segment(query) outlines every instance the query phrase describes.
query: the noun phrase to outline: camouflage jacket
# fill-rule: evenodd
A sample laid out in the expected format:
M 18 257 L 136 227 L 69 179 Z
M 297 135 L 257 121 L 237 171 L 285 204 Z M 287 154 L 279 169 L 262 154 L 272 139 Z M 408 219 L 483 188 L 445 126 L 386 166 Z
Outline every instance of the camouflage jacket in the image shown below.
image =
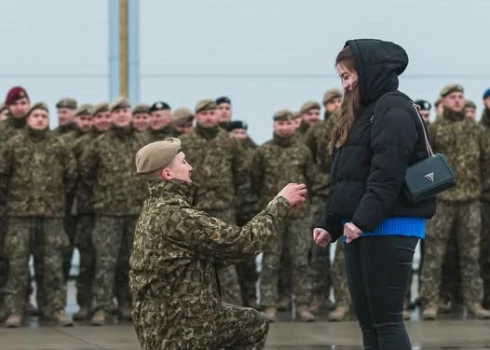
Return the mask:
M 309 129 L 305 137 L 306 146 L 310 149 L 315 163 L 315 178 L 312 187 L 312 195 L 325 197 L 328 196 L 329 188 L 329 175 L 331 167 L 331 160 L 332 156 L 329 147 L 329 145 L 336 122 L 337 115 L 332 115 L 327 117 L 327 119 L 316 124 Z
M 73 149 L 74 143 L 80 138 L 86 134 L 87 133 L 82 132 L 80 129 L 76 128 L 77 129 L 60 135 L 59 138 L 64 144 Z
M 246 183 L 248 174 L 247 167 L 247 158 L 244 149 L 236 139 L 217 126 L 210 128 L 203 128 L 198 125 L 195 130 L 187 134 L 181 136 L 182 146 L 182 150 L 185 154 L 187 160 L 193 168 L 193 173 L 192 177 L 193 181 L 198 187 L 196 198 L 196 203 L 198 209 L 205 210 L 228 210 L 235 207 L 235 195 L 239 186 Z
M 246 183 L 239 186 L 237 190 L 236 201 L 236 216 L 238 225 L 242 225 L 246 223 L 256 215 L 260 210 L 259 201 L 256 194 L 251 189 L 250 178 L 248 178 Z M 247 159 L 247 169 L 249 169 L 253 158 L 253 155 L 257 147 L 254 141 L 248 138 L 240 142 L 246 151 Z
M 60 136 L 73 132 L 78 130 L 77 125 L 73 122 L 71 122 L 63 126 L 59 126 L 52 130 L 52 131 L 55 135 Z
M 174 345 L 187 336 L 200 339 L 210 330 L 202 325 L 215 322 L 222 309 L 216 263 L 232 263 L 252 257 L 259 253 L 267 242 L 278 232 L 279 226 L 288 213 L 290 206 L 286 199 L 280 197 L 273 201 L 259 214 L 243 228 L 227 224 L 196 209 L 192 205 L 195 186 L 190 183 L 175 181 L 157 181 L 149 184 L 149 197 L 145 202 L 136 227 L 133 247 L 130 262 L 130 287 L 133 298 L 133 318 L 143 349 L 163 349 Z
M 25 131 L 10 139 L 2 149 L 2 153 L 0 157 L 0 196 L 6 199 L 8 216 L 30 217 L 34 216 L 47 217 L 63 217 L 65 213 L 65 197 L 74 191 L 77 178 L 77 170 L 75 158 L 69 149 L 62 144 L 49 130 L 39 131 L 28 128 Z
M 144 182 L 137 177 L 134 162 L 136 153 L 144 144 L 142 137 L 131 128 L 123 129 L 114 127 L 106 132 L 87 145 L 79 161 L 81 180 L 87 187 L 94 190 L 93 205 L 95 214 L 111 216 L 127 216 L 138 215 L 145 195 Z
M 490 147 L 490 110 L 486 109 L 483 112 L 481 119 L 479 123 L 483 129 L 483 137 L 485 142 L 488 147 Z M 490 202 L 490 167 L 484 167 L 484 170 L 482 174 L 482 200 L 486 202 Z M 490 153 L 490 149 L 487 148 L 487 154 Z
M 22 118 L 18 119 L 10 115 L 8 119 L 4 121 L 0 130 L 0 147 L 5 143 L 11 138 L 16 135 L 23 132 L 26 128 L 26 119 Z
M 431 124 L 429 132 L 432 142 L 434 153 L 441 153 L 446 156 L 449 164 L 456 173 L 456 187 L 443 192 L 438 197 L 439 199 L 452 202 L 467 201 L 479 199 L 482 191 L 482 175 L 487 172 L 490 165 L 490 160 L 486 144 L 481 126 L 467 119 L 462 112 L 454 112 L 446 108 L 443 117 Z
M 312 156 L 310 150 L 294 136 L 284 138 L 274 135 L 273 139 L 258 147 L 254 155 L 251 166 L 251 180 L 252 190 L 259 196 L 261 205 L 264 205 L 269 201 L 286 185 L 291 182 L 296 183 L 305 183 L 310 190 L 314 179 L 314 165 Z M 309 205 L 304 205 L 298 210 L 292 212 L 290 217 L 303 217 L 308 214 Z
M 146 136 L 149 144 L 150 143 L 157 141 L 161 141 L 168 137 L 175 137 L 178 135 L 175 135 L 174 130 L 171 126 L 168 126 L 164 128 L 159 130 L 154 130 L 150 127 L 146 132 Z
M 94 206 L 93 189 L 94 188 L 88 187 L 86 183 L 82 181 L 78 181 L 75 193 L 75 208 L 76 213 L 81 215 L 94 214 L 93 204 Z M 101 135 L 103 133 L 93 129 L 88 132 L 77 138 L 75 142 L 72 145 L 72 151 L 80 169 L 80 162 L 83 152 L 91 142 Z

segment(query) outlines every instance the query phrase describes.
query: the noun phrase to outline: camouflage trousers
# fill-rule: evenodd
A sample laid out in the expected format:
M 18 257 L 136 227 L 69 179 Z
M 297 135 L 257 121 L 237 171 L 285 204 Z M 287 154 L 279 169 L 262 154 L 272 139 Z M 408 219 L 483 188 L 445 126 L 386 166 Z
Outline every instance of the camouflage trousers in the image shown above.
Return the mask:
M 257 303 L 257 294 L 256 285 L 258 278 L 257 269 L 256 265 L 255 256 L 243 262 L 237 264 L 236 267 L 241 293 L 242 300 L 243 302 L 243 306 L 250 307 L 248 306 L 254 307 Z M 237 219 L 237 226 L 243 226 L 253 217 L 247 218 Z
M 172 321 L 166 318 L 169 312 L 164 302 L 149 299 L 135 300 L 132 313 L 133 321 L 139 342 L 143 350 L 198 350 L 221 349 L 248 350 L 260 350 L 264 349 L 269 328 L 269 324 L 259 312 L 253 309 L 240 307 L 228 304 L 223 304 L 219 313 L 211 313 L 206 310 L 196 315 L 183 315 L 177 312 L 172 312 Z
M 7 231 L 7 220 L 6 216 L 0 215 L 0 315 L 4 304 L 4 289 L 7 279 L 8 269 L 7 258 L 4 247 L 5 238 Z
M 320 247 L 311 240 L 312 244 L 311 253 L 311 263 L 310 261 L 312 280 L 312 294 L 315 299 L 315 297 L 328 300 L 330 296 L 330 290 L 332 285 L 333 271 L 331 271 L 330 254 L 330 244 L 326 247 Z M 327 198 L 326 197 L 314 196 L 311 203 L 311 237 L 314 227 L 325 211 Z M 345 276 L 345 268 L 344 269 L 344 278 Z M 345 266 L 345 262 L 342 266 Z
M 235 305 L 243 305 L 242 296 L 238 277 L 236 265 L 231 265 L 226 267 L 219 270 L 218 274 L 221 290 L 221 297 L 223 302 Z M 228 224 L 232 225 L 236 224 L 235 210 L 223 210 L 219 211 L 207 210 L 205 211 L 211 216 L 219 219 L 223 221 Z
M 67 234 L 69 241 L 69 245 L 66 249 L 63 256 L 63 274 L 66 283 L 68 281 L 75 245 L 75 239 L 77 228 L 77 223 L 78 219 L 77 216 L 72 215 L 68 214 L 65 218 L 64 223 L 65 231 Z
M 33 253 L 37 289 L 43 293 L 37 293 L 37 302 L 42 316 L 49 316 L 53 313 L 64 309 L 66 305 L 66 292 L 62 269 L 63 263 L 63 253 L 68 245 L 68 239 L 65 232 L 62 219 L 22 217 L 10 217 L 5 242 L 5 250 L 8 258 L 9 266 L 8 276 L 5 291 L 5 306 L 9 314 L 17 313 L 23 315 L 26 307 L 26 300 L 25 296 L 28 289 L 29 259 Z
M 457 233 L 457 240 L 453 243 L 458 245 L 460 254 L 461 270 L 463 285 L 463 300 L 468 305 L 482 303 L 482 282 L 480 276 L 479 256 L 480 252 L 480 234 L 481 226 L 480 205 L 478 201 L 452 203 L 439 200 L 437 204 L 437 214 L 429 223 L 428 235 L 426 235 L 424 264 L 421 277 L 421 294 L 425 306 L 436 306 L 438 301 L 444 255 L 446 252 L 451 230 L 455 229 Z
M 92 289 L 92 311 L 95 312 L 102 309 L 109 313 L 112 306 L 112 302 L 114 294 L 114 283 L 116 279 L 116 268 L 120 274 L 116 294 L 119 306 L 130 303 L 129 280 L 129 262 L 130 254 L 134 237 L 134 233 L 137 217 L 133 216 L 118 217 L 112 216 L 96 216 L 93 234 L 93 245 L 95 249 L 95 274 Z M 127 254 L 122 257 L 121 253 Z
M 346 269 L 345 256 L 345 244 L 339 239 L 336 244 L 335 255 L 332 268 L 332 284 L 334 292 L 335 299 L 335 303 L 337 307 L 349 307 L 351 303 L 350 293 L 348 288 L 347 281 Z
M 278 296 L 277 298 L 278 302 L 284 299 L 292 300 L 292 273 L 291 260 L 289 252 L 287 245 L 283 245 L 282 254 L 280 260 L 279 274 L 278 283 Z
M 490 202 L 482 202 L 481 212 L 482 214 L 482 222 L 481 245 L 481 269 L 482 277 L 484 285 L 484 295 L 483 300 L 487 308 L 490 308 Z
M 445 302 L 451 301 L 457 304 L 463 304 L 462 290 L 462 286 L 460 250 L 459 245 L 454 243 L 457 242 L 457 230 L 453 229 L 450 233 L 450 237 L 446 248 L 446 252 L 444 256 L 441 272 L 441 282 L 439 294 L 439 299 Z
M 76 283 L 77 292 L 76 296 L 77 302 L 80 307 L 86 307 L 90 309 L 91 305 L 93 284 L 95 273 L 95 251 L 93 243 L 93 232 L 95 223 L 95 219 L 94 215 L 80 215 L 78 219 L 77 231 L 75 239 L 75 244 L 79 252 L 80 259 L 79 264 L 79 272 Z
M 276 306 L 278 294 L 278 284 L 281 256 L 283 250 L 283 246 L 287 246 L 290 256 L 291 261 L 292 283 L 292 291 L 296 299 L 296 305 L 299 307 L 308 306 L 311 295 L 311 277 L 308 262 L 308 252 L 311 246 L 311 238 L 309 220 L 309 218 L 288 218 L 281 228 L 279 234 L 270 241 L 264 249 L 260 282 L 260 295 L 261 305 L 268 307 Z

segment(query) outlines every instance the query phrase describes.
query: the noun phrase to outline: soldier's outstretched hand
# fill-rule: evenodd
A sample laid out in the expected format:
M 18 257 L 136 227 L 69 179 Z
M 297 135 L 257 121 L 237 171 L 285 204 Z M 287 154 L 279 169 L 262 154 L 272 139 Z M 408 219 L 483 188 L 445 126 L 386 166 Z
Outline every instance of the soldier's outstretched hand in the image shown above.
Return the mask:
M 288 201 L 293 208 L 295 208 L 302 203 L 306 201 L 306 196 L 307 192 L 306 185 L 304 184 L 289 183 L 278 193 L 277 197 L 281 196 L 288 200 Z

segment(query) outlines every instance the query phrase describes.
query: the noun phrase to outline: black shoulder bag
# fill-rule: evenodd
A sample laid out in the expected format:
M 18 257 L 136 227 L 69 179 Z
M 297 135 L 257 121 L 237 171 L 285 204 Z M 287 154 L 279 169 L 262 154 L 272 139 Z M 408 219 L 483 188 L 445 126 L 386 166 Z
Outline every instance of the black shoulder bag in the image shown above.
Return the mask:
M 409 99 L 414 109 L 421 124 L 423 132 L 426 149 L 427 149 L 428 157 L 419 162 L 408 167 L 406 172 L 404 184 L 404 191 L 407 198 L 412 205 L 430 198 L 456 185 L 456 177 L 454 171 L 449 165 L 444 155 L 438 153 L 434 154 L 428 138 L 424 122 L 418 111 L 418 107 L 413 101 Z

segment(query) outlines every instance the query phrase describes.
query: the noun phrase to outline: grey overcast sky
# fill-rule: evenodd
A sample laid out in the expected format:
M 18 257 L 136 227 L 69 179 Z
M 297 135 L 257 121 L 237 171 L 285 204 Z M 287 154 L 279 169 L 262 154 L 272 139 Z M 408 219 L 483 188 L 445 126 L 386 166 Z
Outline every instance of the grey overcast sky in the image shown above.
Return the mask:
M 252 137 L 261 143 L 271 137 L 272 114 L 281 107 L 297 110 L 304 100 L 320 99 L 326 89 L 340 86 L 333 65 L 335 56 L 347 39 L 371 37 L 394 41 L 406 49 L 410 59 L 409 67 L 402 76 L 400 88 L 415 99 L 425 98 L 433 102 L 442 86 L 455 81 L 464 85 L 468 96 L 480 106 L 483 90 L 490 86 L 490 49 L 487 44 L 486 26 L 490 12 L 490 0 L 434 0 L 430 1 L 366 0 L 233 0 L 140 0 L 140 102 L 150 103 L 158 99 L 169 102 L 172 107 L 184 106 L 193 107 L 198 99 L 229 95 L 233 100 L 234 118 L 248 120 Z M 53 109 L 57 99 L 66 96 L 76 97 L 79 101 L 96 103 L 108 99 L 108 2 L 103 0 L 18 0 L 0 2 L 1 22 L 0 94 L 5 94 L 10 86 L 20 84 L 27 88 L 32 100 L 45 100 Z M 52 125 L 57 123 L 53 112 Z

